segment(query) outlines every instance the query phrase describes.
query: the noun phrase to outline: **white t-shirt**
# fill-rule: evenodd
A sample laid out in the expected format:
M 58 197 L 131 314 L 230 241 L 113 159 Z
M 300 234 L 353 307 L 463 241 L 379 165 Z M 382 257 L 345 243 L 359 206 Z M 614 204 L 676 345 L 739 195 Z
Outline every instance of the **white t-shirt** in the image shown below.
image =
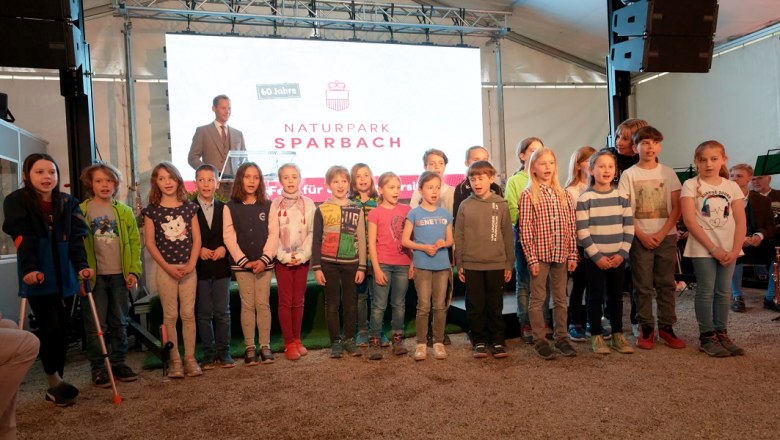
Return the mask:
M 719 185 L 711 185 L 698 178 L 691 178 L 685 182 L 682 188 L 681 198 L 693 198 L 696 211 L 696 221 L 715 245 L 728 252 L 732 249 L 736 225 L 733 217 L 731 202 L 735 200 L 744 199 L 744 194 L 736 183 L 722 177 Z M 684 252 L 685 257 L 712 257 L 707 249 L 691 234 L 688 238 Z
M 658 232 L 666 222 L 672 210 L 672 193 L 681 190 L 681 185 L 679 179 L 672 168 L 658 163 L 654 169 L 643 169 L 636 165 L 629 168 L 622 173 L 618 187 L 619 193 L 630 201 L 634 216 L 634 225 L 646 234 L 652 234 Z M 667 235 L 677 234 L 676 226 L 672 226 Z

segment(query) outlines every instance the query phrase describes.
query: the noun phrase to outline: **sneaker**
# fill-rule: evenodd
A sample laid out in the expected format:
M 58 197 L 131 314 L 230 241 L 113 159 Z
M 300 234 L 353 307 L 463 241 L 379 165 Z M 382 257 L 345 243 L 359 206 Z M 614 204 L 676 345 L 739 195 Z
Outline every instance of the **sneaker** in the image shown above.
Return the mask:
M 602 335 L 591 336 L 591 344 L 593 352 L 597 354 L 610 354 L 610 349 Z
M 169 360 L 168 378 L 176 379 L 180 379 L 184 378 L 184 371 L 182 361 L 179 359 L 174 359 L 170 361 Z
M 587 340 L 581 327 L 577 325 L 568 325 L 568 336 L 570 340 L 577 342 L 583 342 Z
M 610 340 L 612 336 L 611 333 L 611 329 L 604 326 L 602 326 L 602 336 L 604 340 Z M 593 334 L 592 336 L 590 325 L 591 324 L 586 324 L 585 337 L 586 338 L 592 338 Z
M 734 297 L 731 306 L 731 310 L 734 312 L 739 313 L 743 313 L 746 311 L 746 307 L 744 299 L 742 296 L 737 296 L 739 297 Z
M 385 334 L 383 331 L 380 336 L 380 343 L 381 347 L 385 348 L 390 346 L 391 344 L 391 342 Z
M 299 360 L 301 357 L 295 342 L 290 342 L 285 345 L 284 351 L 286 359 L 292 361 Z
M 649 350 L 653 348 L 654 344 L 654 329 L 651 327 L 642 326 L 640 330 L 640 334 L 637 340 L 637 347 L 641 349 Z
M 378 337 L 370 337 L 369 340 L 368 356 L 369 360 L 379 360 L 383 359 L 383 354 L 381 349 L 380 340 Z
M 300 356 L 305 356 L 308 354 L 308 350 L 303 346 L 301 341 L 300 340 L 296 340 L 295 343 Z
M 780 306 L 773 301 L 775 300 L 770 300 L 764 299 L 763 302 L 763 308 L 772 311 L 776 312 L 780 312 Z
M 561 341 L 555 342 L 554 346 L 562 355 L 568 357 L 572 357 L 576 356 L 577 352 L 566 339 Z
M 369 345 L 369 340 L 368 331 L 366 330 L 359 330 L 357 335 L 355 339 L 356 343 L 357 346 L 361 348 L 367 348 Z
M 491 351 L 494 358 L 505 358 L 509 356 L 509 355 L 506 350 L 504 345 L 500 344 L 493 344 L 491 348 Z
M 133 371 L 130 367 L 125 364 L 119 364 L 121 365 L 112 366 L 112 372 L 115 379 L 124 382 L 132 382 L 138 380 L 138 374 Z
M 62 407 L 72 406 L 75 402 L 75 398 L 67 397 L 69 394 L 69 386 L 73 386 L 61 381 L 57 386 L 48 388 L 45 394 L 45 400 L 53 403 L 57 406 Z
M 434 343 L 433 348 L 434 354 L 434 358 L 438 360 L 442 360 L 447 358 L 448 356 L 443 343 Z
M 718 337 L 714 334 L 702 334 L 700 337 L 700 346 L 699 350 L 703 352 L 712 357 L 730 357 L 731 353 L 720 344 Z
M 343 353 L 343 348 L 342 341 L 340 340 L 336 340 L 331 342 L 331 352 L 330 357 L 333 358 L 341 358 Z
M 262 364 L 267 364 L 274 363 L 275 359 L 274 355 L 269 346 L 261 346 L 259 356 L 260 356 L 260 360 Z
M 477 343 L 479 344 L 475 344 L 472 348 L 472 356 L 475 358 L 485 358 L 488 356 L 486 346 L 486 344 L 482 343 Z
M 355 357 L 358 357 L 362 355 L 362 353 L 357 347 L 355 343 L 354 339 L 350 338 L 351 339 L 344 340 L 342 344 L 343 348 L 343 350 Z
M 58 385 L 62 388 L 64 396 L 69 399 L 75 399 L 80 393 L 79 389 L 73 385 L 67 382 L 63 381 Z
M 551 360 L 555 358 L 555 354 L 551 346 L 548 342 L 544 341 L 540 341 L 534 344 L 534 349 L 541 358 L 547 360 Z
M 399 333 L 394 333 L 392 340 L 392 351 L 394 355 L 403 355 L 408 353 L 408 351 L 405 347 L 403 343 L 403 335 Z
M 236 362 L 235 361 L 229 353 L 226 354 L 219 357 L 219 363 L 221 368 L 232 368 L 236 366 Z
M 200 362 L 200 366 L 203 371 L 206 371 L 214 369 L 219 366 L 220 362 L 218 358 L 205 358 L 204 360 Z
M 639 338 L 641 334 L 640 331 L 640 325 L 638 324 L 632 324 L 632 334 L 635 338 Z
M 245 366 L 254 366 L 259 364 L 259 359 L 257 355 L 256 350 L 254 346 L 249 346 L 251 347 L 246 347 L 244 356 Z
M 659 333 L 659 338 L 663 339 L 670 348 L 677 349 L 681 349 L 686 348 L 687 344 L 681 339 L 676 336 L 671 326 L 665 326 L 659 328 L 658 335 Z
M 634 349 L 630 345 L 622 332 L 615 332 L 610 342 L 610 348 L 620 353 L 625 354 L 630 354 L 634 353 Z
M 533 334 L 532 329 L 530 325 L 523 325 L 521 331 L 521 335 L 522 339 L 525 344 L 532 345 L 533 343 Z
M 445 332 L 443 339 L 443 345 L 451 345 L 451 341 L 449 335 Z
M 417 343 L 416 346 L 414 354 L 414 360 L 417 361 L 422 361 L 426 359 L 427 357 L 427 345 L 425 344 Z
M 186 357 L 184 363 L 184 365 L 186 372 L 187 377 L 195 377 L 203 375 L 203 372 L 198 363 L 195 357 Z
M 92 383 L 96 386 L 102 388 L 110 388 L 111 386 L 110 379 L 106 371 L 107 370 L 96 370 L 92 372 Z
M 740 356 L 745 354 L 745 350 L 733 343 L 733 342 L 729 337 L 726 329 L 720 331 L 716 331 L 716 334 L 719 344 L 729 352 L 731 356 Z

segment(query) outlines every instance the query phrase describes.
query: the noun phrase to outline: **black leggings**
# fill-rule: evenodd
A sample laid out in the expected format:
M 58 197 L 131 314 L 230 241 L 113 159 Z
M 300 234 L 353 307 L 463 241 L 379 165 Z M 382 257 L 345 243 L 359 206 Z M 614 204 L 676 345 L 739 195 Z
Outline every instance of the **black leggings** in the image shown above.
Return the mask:
M 64 372 L 64 368 L 68 343 L 68 337 L 70 333 L 70 318 L 74 297 L 64 298 L 59 294 L 28 296 L 28 302 L 37 322 L 39 330 L 38 335 L 40 342 L 40 356 L 45 374 L 50 375 L 57 373 L 62 377 Z

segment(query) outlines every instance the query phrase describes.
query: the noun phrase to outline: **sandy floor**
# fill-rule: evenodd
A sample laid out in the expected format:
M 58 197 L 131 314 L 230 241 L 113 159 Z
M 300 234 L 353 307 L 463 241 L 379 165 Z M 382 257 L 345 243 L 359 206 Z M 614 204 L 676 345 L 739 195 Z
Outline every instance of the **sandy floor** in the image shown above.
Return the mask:
M 748 313 L 730 315 L 730 334 L 748 351 L 745 357 L 714 359 L 698 352 L 698 334 L 693 313 L 693 294 L 687 291 L 679 300 L 677 333 L 691 345 L 685 350 L 673 350 L 658 342 L 655 349 L 628 355 L 594 355 L 585 343 L 575 344 L 580 354 L 575 358 L 539 359 L 530 348 L 516 339 L 508 341 L 510 358 L 473 360 L 464 334 L 455 335 L 448 360 L 416 362 L 409 355 L 376 362 L 362 358 L 328 359 L 329 350 L 318 350 L 294 364 L 277 355 L 276 364 L 213 370 L 201 377 L 164 382 L 160 370 L 142 371 L 140 381 L 119 386 L 124 402 L 118 406 L 111 404 L 111 391 L 90 386 L 89 366 L 81 353 L 74 353 L 66 371 L 67 378 L 82 389 L 76 406 L 58 409 L 43 401 L 44 383 L 41 365 L 36 363 L 22 388 L 17 416 L 20 438 L 82 439 L 101 438 L 293 438 L 486 438 L 777 438 L 780 427 L 778 412 L 780 401 L 780 322 L 770 322 L 778 314 L 761 309 L 761 292 L 748 289 Z M 132 352 L 129 364 L 140 368 L 145 354 Z

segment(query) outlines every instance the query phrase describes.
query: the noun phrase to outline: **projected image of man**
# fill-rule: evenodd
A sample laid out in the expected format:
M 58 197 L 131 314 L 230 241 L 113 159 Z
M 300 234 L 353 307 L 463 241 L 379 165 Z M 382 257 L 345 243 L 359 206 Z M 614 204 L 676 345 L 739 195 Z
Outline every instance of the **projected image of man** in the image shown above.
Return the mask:
M 231 176 L 235 173 L 232 162 L 225 165 L 229 150 L 240 151 L 246 150 L 244 139 L 242 132 L 227 124 L 231 114 L 231 100 L 225 95 L 218 95 L 213 100 L 212 110 L 216 119 L 211 123 L 197 128 L 194 134 L 188 157 L 188 163 L 195 170 L 204 163 L 214 165 L 219 171 Z

